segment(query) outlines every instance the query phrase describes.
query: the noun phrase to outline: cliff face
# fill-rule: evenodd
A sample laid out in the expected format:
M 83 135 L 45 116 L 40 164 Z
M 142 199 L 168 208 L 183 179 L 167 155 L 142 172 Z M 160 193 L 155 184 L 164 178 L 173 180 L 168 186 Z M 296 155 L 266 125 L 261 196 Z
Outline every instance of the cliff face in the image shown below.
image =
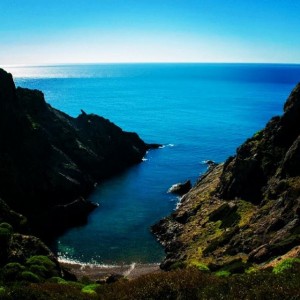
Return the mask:
M 0 197 L 8 203 L 11 208 L 27 216 L 32 224 L 38 224 L 37 228 L 50 231 L 73 222 L 77 222 L 87 215 L 95 206 L 83 199 L 93 188 L 96 183 L 132 165 L 141 161 L 146 152 L 151 146 L 146 144 L 134 133 L 125 132 L 109 121 L 96 115 L 82 112 L 77 118 L 73 118 L 53 108 L 45 102 L 43 93 L 37 90 L 32 90 L 21 88 L 16 89 L 11 75 L 0 69 Z M 47 223 L 47 226 L 39 227 Z
M 230 158 L 224 163 L 210 169 L 198 182 L 189 193 L 182 198 L 180 207 L 169 217 L 162 220 L 157 224 L 153 226 L 153 231 L 161 242 L 165 245 L 167 256 L 161 267 L 166 269 L 188 265 L 193 265 L 214 270 L 222 268 L 230 268 L 235 272 L 242 271 L 252 265 L 260 264 L 285 254 L 292 255 L 299 255 L 300 235 L 300 224 L 299 220 L 300 210 L 300 83 L 292 92 L 284 106 L 284 114 L 280 117 L 273 117 L 263 130 L 257 133 L 238 148 L 235 156 Z

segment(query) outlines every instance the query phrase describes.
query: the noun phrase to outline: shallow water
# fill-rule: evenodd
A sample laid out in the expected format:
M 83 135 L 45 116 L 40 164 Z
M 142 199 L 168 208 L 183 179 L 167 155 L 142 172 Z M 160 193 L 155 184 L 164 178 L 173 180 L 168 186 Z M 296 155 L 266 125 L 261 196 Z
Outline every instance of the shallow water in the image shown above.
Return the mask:
M 281 114 L 283 103 L 300 77 L 300 65 L 228 64 L 103 64 L 99 65 L 71 65 L 23 67 L 5 68 L 14 74 L 17 85 L 43 90 L 46 100 L 53 106 L 75 117 L 82 109 L 88 113 L 96 113 L 109 119 L 127 131 L 136 131 L 146 142 L 165 144 L 164 148 L 149 152 L 142 163 L 133 167 L 116 177 L 100 184 L 89 199 L 101 205 L 91 214 L 87 225 L 70 230 L 58 239 L 58 247 L 61 257 L 78 261 L 111 264 L 129 263 L 133 262 L 148 263 L 159 262 L 164 256 L 163 250 L 148 230 L 150 226 L 164 216 L 168 215 L 176 206 L 178 199 L 174 196 L 167 193 L 168 188 L 175 183 L 190 179 L 194 182 L 206 168 L 202 161 L 209 159 L 219 162 L 234 154 L 236 148 L 247 138 L 262 128 L 272 115 Z

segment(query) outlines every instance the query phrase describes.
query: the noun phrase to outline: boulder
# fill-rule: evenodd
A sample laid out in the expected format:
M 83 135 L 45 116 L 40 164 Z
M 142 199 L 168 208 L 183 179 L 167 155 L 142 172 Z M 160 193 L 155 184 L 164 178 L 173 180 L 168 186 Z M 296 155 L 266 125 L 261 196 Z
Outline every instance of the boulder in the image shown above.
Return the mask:
M 171 193 L 177 194 L 181 196 L 185 194 L 192 188 L 191 182 L 192 181 L 188 180 L 187 181 L 183 183 L 179 183 L 172 185 L 168 192 Z

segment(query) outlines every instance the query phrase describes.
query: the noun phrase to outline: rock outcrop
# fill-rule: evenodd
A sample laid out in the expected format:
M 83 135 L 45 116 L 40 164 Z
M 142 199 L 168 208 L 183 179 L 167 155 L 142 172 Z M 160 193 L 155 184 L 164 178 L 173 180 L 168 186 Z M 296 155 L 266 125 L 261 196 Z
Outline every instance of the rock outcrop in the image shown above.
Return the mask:
M 178 183 L 171 186 L 171 187 L 168 191 L 169 193 L 173 193 L 178 195 L 181 196 L 187 193 L 191 188 L 192 187 L 191 182 L 190 180 L 185 181 L 187 182 L 182 183 Z
M 300 95 L 300 83 L 292 92 L 284 106 L 284 115 L 272 118 L 265 128 L 246 141 L 242 146 L 238 148 L 235 156 L 230 158 L 223 164 L 210 167 L 207 173 L 201 177 L 195 186 L 184 196 L 178 209 L 170 216 L 162 220 L 151 229 L 165 246 L 167 255 L 161 267 L 167 269 L 188 265 L 205 266 L 212 270 L 225 269 L 234 272 L 240 272 L 251 265 L 260 264 L 285 254 L 300 244 Z
M 27 217 L 31 226 L 39 233 L 54 231 L 65 226 L 69 226 L 82 221 L 95 206 L 87 201 L 82 201 L 82 197 L 86 197 L 91 191 L 96 183 L 117 173 L 132 165 L 140 162 L 148 149 L 157 147 L 157 145 L 147 145 L 134 133 L 125 132 L 120 128 L 102 117 L 92 114 L 81 113 L 77 118 L 73 118 L 62 112 L 53 108 L 46 103 L 42 92 L 23 88 L 16 88 L 11 75 L 0 68 L 0 197 L 13 209 L 21 213 Z M 65 215 L 69 215 L 69 219 L 66 219 Z

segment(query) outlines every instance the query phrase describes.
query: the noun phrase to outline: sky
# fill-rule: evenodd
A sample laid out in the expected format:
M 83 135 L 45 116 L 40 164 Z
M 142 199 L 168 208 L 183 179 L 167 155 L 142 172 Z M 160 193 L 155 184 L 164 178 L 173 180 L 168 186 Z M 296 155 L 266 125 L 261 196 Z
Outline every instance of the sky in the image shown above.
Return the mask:
M 75 63 L 148 62 L 229 62 L 288 63 L 300 63 L 300 0 L 294 0 L 50 0 L 0 0 L 0 65 Z

